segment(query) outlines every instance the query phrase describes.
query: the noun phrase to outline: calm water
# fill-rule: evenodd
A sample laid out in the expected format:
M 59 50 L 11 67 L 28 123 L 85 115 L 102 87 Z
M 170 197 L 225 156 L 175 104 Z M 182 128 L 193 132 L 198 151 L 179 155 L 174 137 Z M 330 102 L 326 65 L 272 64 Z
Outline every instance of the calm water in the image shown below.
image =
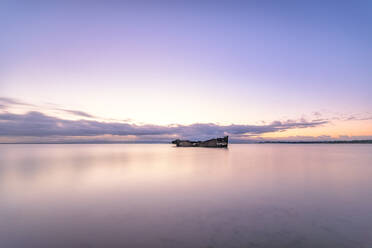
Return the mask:
M 224 247 L 372 247 L 372 145 L 232 145 L 227 149 L 189 148 L 176 148 L 169 145 L 121 145 L 0 145 L 0 247 L 126 247 L 130 248 L 143 247 Z

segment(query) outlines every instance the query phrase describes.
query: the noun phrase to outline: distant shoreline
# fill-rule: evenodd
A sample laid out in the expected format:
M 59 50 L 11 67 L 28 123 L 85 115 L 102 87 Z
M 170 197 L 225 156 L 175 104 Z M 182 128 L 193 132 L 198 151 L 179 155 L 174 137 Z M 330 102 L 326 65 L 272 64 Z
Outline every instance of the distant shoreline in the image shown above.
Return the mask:
M 235 142 L 233 141 L 229 143 L 231 144 L 372 144 L 372 140 L 351 140 L 349 141 L 345 140 L 341 140 L 337 141 L 262 141 L 240 142 Z M 172 144 L 169 142 L 18 142 L 20 143 L 13 142 L 15 143 L 10 142 L 2 143 L 0 141 L 0 145 L 3 144 Z
M 372 140 L 352 140 L 348 141 L 344 140 L 339 140 L 341 141 L 261 141 L 257 143 L 264 144 L 372 144 Z

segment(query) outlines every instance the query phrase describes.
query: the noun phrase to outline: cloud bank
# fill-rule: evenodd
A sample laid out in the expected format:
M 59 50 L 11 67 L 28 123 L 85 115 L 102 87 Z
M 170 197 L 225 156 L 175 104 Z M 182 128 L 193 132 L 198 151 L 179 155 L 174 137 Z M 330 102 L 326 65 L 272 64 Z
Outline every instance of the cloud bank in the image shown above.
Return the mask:
M 40 112 L 33 111 L 25 114 L 4 113 L 0 114 L 0 136 L 27 137 L 39 137 L 58 136 L 62 137 L 66 136 L 87 137 L 108 135 L 119 136 L 133 136 L 140 137 L 149 136 L 161 136 L 193 139 L 198 138 L 205 138 L 225 135 L 238 136 L 246 135 L 247 136 L 254 136 L 270 132 L 276 132 L 283 131 L 294 128 L 305 128 L 319 126 L 327 123 L 327 121 L 307 121 L 303 120 L 299 122 L 292 121 L 286 122 L 276 121 L 266 125 L 219 125 L 211 123 L 198 123 L 190 125 L 171 125 L 167 126 L 155 125 L 141 125 L 113 122 L 104 122 L 88 120 L 67 120 L 46 115 Z
M 176 138 L 199 140 L 222 136 L 229 135 L 231 140 L 237 142 L 245 142 L 251 140 L 262 140 L 261 135 L 267 133 L 281 132 L 292 129 L 310 128 L 324 125 L 329 123 L 336 117 L 330 118 L 324 117 L 320 112 L 313 112 L 314 119 L 310 121 L 303 118 L 298 120 L 274 121 L 269 124 L 265 123 L 261 125 L 239 125 L 235 124 L 227 125 L 220 125 L 212 123 L 197 123 L 189 125 L 157 125 L 145 124 L 147 125 L 133 124 L 130 120 L 126 121 L 110 119 L 103 119 L 82 111 L 69 109 L 52 107 L 52 112 L 48 114 L 41 112 L 43 108 L 39 106 L 30 104 L 11 98 L 0 97 L 0 143 L 23 143 L 21 142 L 41 143 L 58 142 L 56 143 L 73 142 L 163 142 L 168 142 Z M 287 137 L 286 140 L 332 140 L 330 136 L 309 137 L 298 136 L 294 137 Z M 339 119 L 347 120 L 371 120 L 370 115 L 341 116 Z M 54 111 L 65 113 L 77 117 L 71 120 L 64 117 L 53 115 Z M 29 112 L 17 113 L 11 112 L 13 107 L 17 108 L 21 107 Z M 35 109 L 41 109 L 36 112 Z

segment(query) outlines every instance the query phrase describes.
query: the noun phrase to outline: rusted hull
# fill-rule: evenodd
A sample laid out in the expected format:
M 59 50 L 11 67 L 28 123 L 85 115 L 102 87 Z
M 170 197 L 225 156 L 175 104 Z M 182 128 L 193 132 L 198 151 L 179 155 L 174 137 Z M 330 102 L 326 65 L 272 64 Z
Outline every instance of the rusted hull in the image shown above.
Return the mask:
M 227 148 L 228 146 L 228 136 L 224 136 L 226 137 L 220 138 L 212 139 L 204 141 L 199 141 L 179 140 L 175 140 L 171 142 L 174 144 L 176 144 L 177 147 L 202 147 L 221 148 Z

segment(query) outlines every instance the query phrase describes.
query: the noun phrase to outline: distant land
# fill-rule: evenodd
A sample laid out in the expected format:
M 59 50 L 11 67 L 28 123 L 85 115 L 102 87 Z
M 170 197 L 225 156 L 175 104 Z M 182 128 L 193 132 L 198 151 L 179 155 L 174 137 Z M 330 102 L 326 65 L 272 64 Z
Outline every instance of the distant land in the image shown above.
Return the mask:
M 268 144 L 266 143 L 275 144 L 372 144 L 372 140 L 336 140 L 332 141 L 261 141 L 257 143 L 264 144 Z

